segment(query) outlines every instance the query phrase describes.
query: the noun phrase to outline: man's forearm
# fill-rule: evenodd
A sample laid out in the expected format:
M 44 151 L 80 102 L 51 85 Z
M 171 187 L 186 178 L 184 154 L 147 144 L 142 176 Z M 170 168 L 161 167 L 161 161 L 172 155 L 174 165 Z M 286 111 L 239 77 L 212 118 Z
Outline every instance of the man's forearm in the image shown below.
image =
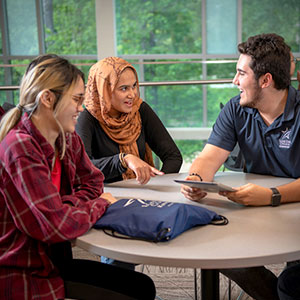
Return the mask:
M 300 179 L 298 179 L 290 183 L 280 186 L 276 187 L 280 193 L 281 195 L 281 203 L 296 202 L 300 202 Z
M 190 168 L 189 173 L 190 174 L 194 173 L 200 175 L 203 181 L 213 181 L 214 176 L 218 168 L 216 170 L 215 164 L 213 164 L 208 160 L 204 158 L 198 157 L 193 163 Z

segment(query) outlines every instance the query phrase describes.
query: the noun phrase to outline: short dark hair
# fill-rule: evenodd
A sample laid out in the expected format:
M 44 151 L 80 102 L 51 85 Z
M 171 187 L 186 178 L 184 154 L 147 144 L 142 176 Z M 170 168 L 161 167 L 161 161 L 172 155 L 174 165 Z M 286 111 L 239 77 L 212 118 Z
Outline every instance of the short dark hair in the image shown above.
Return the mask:
M 257 80 L 263 75 L 269 72 L 272 76 L 275 84 L 275 88 L 279 90 L 287 88 L 291 83 L 290 73 L 291 61 L 290 56 L 291 48 L 284 42 L 284 38 L 278 35 L 273 33 L 263 34 L 249 37 L 247 41 L 239 44 L 238 47 L 238 51 L 242 54 L 251 56 L 250 68 L 253 70 L 256 80 Z

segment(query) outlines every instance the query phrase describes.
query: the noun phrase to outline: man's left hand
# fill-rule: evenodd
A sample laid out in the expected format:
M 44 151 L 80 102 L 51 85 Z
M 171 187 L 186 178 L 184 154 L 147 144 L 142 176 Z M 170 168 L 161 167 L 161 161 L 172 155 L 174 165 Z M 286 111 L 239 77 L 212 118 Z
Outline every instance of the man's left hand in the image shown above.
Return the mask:
M 230 200 L 237 203 L 242 204 L 246 206 L 259 206 L 270 205 L 271 203 L 272 192 L 271 189 L 250 183 L 247 184 L 237 188 L 235 192 L 220 192 L 220 195 L 222 195 L 226 197 Z

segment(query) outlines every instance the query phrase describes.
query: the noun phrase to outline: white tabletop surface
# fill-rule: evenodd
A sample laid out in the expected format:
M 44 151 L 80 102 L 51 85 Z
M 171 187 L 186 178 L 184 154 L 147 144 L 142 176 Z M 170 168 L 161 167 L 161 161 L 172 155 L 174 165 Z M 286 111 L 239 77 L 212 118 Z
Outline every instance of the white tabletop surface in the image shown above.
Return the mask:
M 225 226 L 217 226 L 209 225 L 197 227 L 189 230 L 172 240 L 167 242 L 154 243 L 150 242 L 133 240 L 124 240 L 108 236 L 101 230 L 92 229 L 86 234 L 76 239 L 76 245 L 94 254 L 106 256 L 111 258 L 138 264 L 140 263 L 153 265 L 210 269 L 255 266 L 278 263 L 300 259 L 300 203 L 286 204 L 276 207 L 246 207 L 232 202 L 217 194 L 209 194 L 200 204 L 187 200 L 180 192 L 180 186 L 172 180 L 177 179 L 184 179 L 187 174 L 170 174 L 153 178 L 145 185 L 140 185 L 134 180 L 126 181 L 110 184 L 105 187 L 105 192 L 111 192 L 115 197 L 134 198 L 180 202 L 203 206 L 227 217 L 230 223 Z M 288 183 L 293 179 L 266 176 L 233 172 L 220 172 L 214 177 L 216 181 L 235 187 L 251 182 L 267 187 L 272 187 Z

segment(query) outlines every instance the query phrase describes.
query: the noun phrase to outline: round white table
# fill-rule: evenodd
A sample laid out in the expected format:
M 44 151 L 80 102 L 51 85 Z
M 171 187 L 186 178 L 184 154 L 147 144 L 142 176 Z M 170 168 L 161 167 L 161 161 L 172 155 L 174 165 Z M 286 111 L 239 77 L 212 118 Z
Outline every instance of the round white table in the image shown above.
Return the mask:
M 276 263 L 281 263 L 300 259 L 300 203 L 286 204 L 276 207 L 247 207 L 234 203 L 215 193 L 210 194 L 199 203 L 187 200 L 180 192 L 180 185 L 174 182 L 174 179 L 184 179 L 187 175 L 182 173 L 154 177 L 145 185 L 140 185 L 134 180 L 124 181 L 106 185 L 105 192 L 111 192 L 115 197 L 180 202 L 203 206 L 227 217 L 230 224 L 223 226 L 215 226 L 209 225 L 196 227 L 185 232 L 171 241 L 158 243 L 134 240 L 122 240 L 108 236 L 101 230 L 92 229 L 86 234 L 76 239 L 76 245 L 92 253 L 131 263 L 178 267 L 201 268 L 203 278 L 202 299 L 216 299 L 218 292 L 215 270 L 222 268 L 231 268 L 257 266 Z M 235 187 L 251 182 L 267 187 L 273 187 L 293 181 L 294 179 L 275 177 L 233 172 L 220 172 L 214 177 L 216 181 Z M 208 283 L 204 279 L 208 277 Z

